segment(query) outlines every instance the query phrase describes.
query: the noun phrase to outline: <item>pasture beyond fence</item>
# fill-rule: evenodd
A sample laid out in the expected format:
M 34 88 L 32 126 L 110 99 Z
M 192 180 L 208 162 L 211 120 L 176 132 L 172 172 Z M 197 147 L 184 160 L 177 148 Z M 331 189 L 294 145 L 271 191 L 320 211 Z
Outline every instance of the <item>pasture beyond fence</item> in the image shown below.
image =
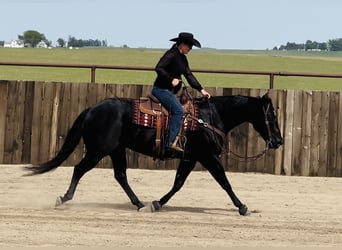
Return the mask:
M 82 110 L 108 97 L 138 98 L 146 95 L 150 92 L 152 85 L 129 85 L 82 83 L 51 83 L 24 81 L 0 81 L 0 164 L 19 164 L 43 162 L 55 156 L 63 143 L 67 132 L 75 119 Z M 342 176 L 342 141 L 341 137 L 342 119 L 342 101 L 341 92 L 333 92 L 289 90 L 270 90 L 269 92 L 275 107 L 279 107 L 278 112 L 278 117 L 284 141 L 283 148 L 268 151 L 264 157 L 254 161 L 242 161 L 237 159 L 231 154 L 224 153 L 221 158 L 226 170 L 232 171 L 311 176 Z M 256 155 L 264 149 L 264 142 L 249 124 L 244 124 L 231 131 L 227 138 L 227 150 L 243 156 Z M 132 168 L 159 169 L 173 169 L 177 167 L 178 160 L 156 161 L 149 157 L 127 150 L 128 166 Z M 207 88 L 214 95 L 234 95 L 261 96 L 268 90 L 259 89 Z M 74 165 L 81 159 L 84 153 L 84 146 L 81 142 L 74 152 L 63 164 L 67 166 Z M 111 167 L 111 160 L 107 157 L 98 164 L 99 167 Z M 200 164 L 195 169 L 202 169 Z M 191 91 L 195 97 L 195 92 Z
M 0 62 L 0 66 L 34 67 L 61 68 L 75 68 L 90 69 L 90 83 L 96 83 L 96 69 L 117 70 L 122 70 L 145 71 L 155 71 L 154 67 L 123 66 L 105 65 L 74 64 L 66 64 L 44 63 L 38 63 L 10 62 Z M 269 76 L 269 89 L 274 89 L 274 80 L 275 76 L 280 76 L 287 77 L 291 76 L 298 77 L 303 77 L 326 78 L 335 78 L 342 79 L 342 74 L 331 74 L 295 72 L 278 72 L 262 71 L 258 71 L 226 70 L 219 70 L 197 69 L 192 69 L 193 72 L 215 74 L 227 74 L 250 75 L 254 75 Z

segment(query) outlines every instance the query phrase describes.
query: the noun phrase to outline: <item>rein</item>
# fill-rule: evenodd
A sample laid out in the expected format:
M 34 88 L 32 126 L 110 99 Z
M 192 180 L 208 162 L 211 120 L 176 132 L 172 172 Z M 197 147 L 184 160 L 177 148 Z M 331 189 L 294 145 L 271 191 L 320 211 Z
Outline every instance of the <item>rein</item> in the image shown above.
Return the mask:
M 253 161 L 258 159 L 264 156 L 269 149 L 269 147 L 270 139 L 266 141 L 266 145 L 265 147 L 260 153 L 253 156 L 242 156 L 237 154 L 230 150 L 228 151 L 230 152 L 225 152 L 228 154 L 230 153 L 237 158 L 234 160 L 242 161 Z M 267 115 L 270 105 L 271 104 L 268 104 L 266 110 L 264 106 L 263 109 L 263 113 L 264 113 L 266 128 L 267 126 L 268 137 L 271 138 L 271 134 L 272 135 L 268 120 Z
M 260 153 L 253 156 L 242 156 L 238 154 L 233 152 L 234 151 L 229 150 L 229 152 L 225 152 L 227 151 L 224 152 L 229 155 L 229 153 L 233 156 L 237 158 L 234 159 L 237 160 L 241 162 L 249 161 L 253 161 L 257 160 L 265 155 L 269 148 L 268 146 L 269 142 L 267 142 L 265 147 Z
M 251 156 L 242 156 L 236 153 L 231 150 L 227 151 L 225 146 L 222 147 L 222 150 L 225 154 L 233 156 L 232 158 L 236 157 L 235 158 L 235 160 L 237 160 L 241 162 L 249 161 L 253 161 L 257 160 L 265 155 L 269 149 L 270 139 L 266 141 L 266 143 L 265 148 L 259 153 L 255 155 Z M 211 125 L 207 123 L 203 122 L 203 120 L 199 119 L 198 118 L 198 122 L 202 124 L 203 126 L 208 128 L 220 135 L 224 140 L 226 136 L 222 131 Z M 269 103 L 266 108 L 264 107 L 263 106 L 263 110 L 265 121 L 265 123 L 267 128 L 268 138 L 271 138 L 272 133 L 269 125 L 269 121 L 267 115 L 270 105 Z M 209 107 L 210 109 L 210 104 Z
M 269 149 L 269 147 L 270 139 L 268 140 L 266 141 L 266 145 L 264 149 L 259 153 L 253 156 L 242 156 L 236 153 L 231 150 L 227 151 L 225 146 L 222 146 L 222 150 L 225 154 L 229 155 L 230 154 L 237 160 L 241 162 L 250 161 L 254 161 L 264 156 Z M 206 128 L 207 128 L 212 131 L 219 135 L 220 135 L 224 142 L 226 135 L 224 132 L 212 125 L 207 122 L 205 122 L 201 119 L 200 118 L 198 119 L 190 114 L 189 112 L 186 116 L 186 117 L 198 122 L 201 125 Z M 271 132 L 267 115 L 270 105 L 269 103 L 266 108 L 266 110 L 264 106 L 263 109 L 263 113 L 264 113 L 266 128 L 267 126 L 268 137 L 271 138 L 272 133 Z M 190 98 L 191 102 L 193 100 L 191 96 L 188 92 L 184 82 L 185 90 Z M 208 99 L 210 113 L 211 112 L 211 108 L 209 100 Z
M 226 154 L 228 155 L 232 155 L 234 159 L 242 162 L 243 161 L 254 161 L 264 156 L 269 149 L 269 146 L 270 140 L 268 140 L 264 149 L 259 153 L 253 156 L 242 156 L 236 153 L 231 150 L 227 151 L 225 146 L 222 147 L 222 151 Z M 186 117 L 196 121 L 204 127 L 209 129 L 221 136 L 223 140 L 225 140 L 226 134 L 222 131 L 206 122 L 205 123 L 202 119 L 198 119 L 190 114 L 189 113 Z M 269 104 L 266 109 L 264 107 L 263 109 L 265 117 L 265 121 L 267 128 L 270 139 L 271 131 L 269 126 L 269 122 L 267 118 L 267 113 L 269 109 Z
M 186 118 L 189 118 L 193 120 L 198 122 L 198 123 L 204 127 L 209 129 L 216 133 L 222 137 L 222 139 L 225 139 L 226 136 L 224 132 L 217 128 L 213 126 L 208 123 L 203 121 L 202 119 L 198 119 L 190 114 L 187 114 Z

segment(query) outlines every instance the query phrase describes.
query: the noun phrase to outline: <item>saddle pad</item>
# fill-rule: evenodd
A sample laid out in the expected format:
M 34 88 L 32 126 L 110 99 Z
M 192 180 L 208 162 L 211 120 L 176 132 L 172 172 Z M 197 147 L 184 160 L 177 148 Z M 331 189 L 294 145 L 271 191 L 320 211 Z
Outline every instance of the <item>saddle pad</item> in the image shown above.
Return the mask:
M 134 115 L 133 120 L 134 124 L 152 128 L 156 128 L 157 122 L 157 115 L 153 115 L 146 113 L 141 112 L 140 108 L 139 107 L 140 103 L 139 100 L 133 100 L 134 111 Z M 187 119 L 185 114 L 183 118 L 185 117 L 183 124 L 183 131 L 185 131 L 196 130 L 198 125 L 197 121 L 193 119 Z M 163 126 L 166 130 L 168 128 L 169 118 L 168 116 L 163 114 L 162 116 L 163 120 Z M 199 114 L 198 105 L 194 103 L 193 108 L 193 114 L 192 114 L 197 120 Z

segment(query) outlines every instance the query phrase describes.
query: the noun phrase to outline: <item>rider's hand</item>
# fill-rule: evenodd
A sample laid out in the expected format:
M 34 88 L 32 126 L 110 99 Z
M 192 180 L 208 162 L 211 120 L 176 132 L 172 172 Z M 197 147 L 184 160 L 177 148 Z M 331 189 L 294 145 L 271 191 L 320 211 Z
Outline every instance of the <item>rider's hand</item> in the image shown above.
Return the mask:
M 176 78 L 175 77 L 172 81 L 172 85 L 173 87 L 177 86 L 180 82 L 180 80 Z
M 207 92 L 204 88 L 203 90 L 202 88 L 201 93 L 204 97 L 210 98 L 212 96 L 208 93 L 210 92 Z

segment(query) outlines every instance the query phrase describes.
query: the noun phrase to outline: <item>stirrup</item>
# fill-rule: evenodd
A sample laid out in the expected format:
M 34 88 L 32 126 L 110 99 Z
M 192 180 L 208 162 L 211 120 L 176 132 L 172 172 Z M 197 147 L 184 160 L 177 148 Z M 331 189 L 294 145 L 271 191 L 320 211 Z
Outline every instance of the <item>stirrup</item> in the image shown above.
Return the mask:
M 171 150 L 179 152 L 183 152 L 185 151 L 181 148 L 175 145 L 172 145 L 170 148 Z
M 182 147 L 177 146 L 177 143 L 179 139 L 179 136 L 176 136 L 176 138 L 172 144 L 170 148 L 173 150 L 180 152 L 184 152 L 184 149 L 180 148 Z

